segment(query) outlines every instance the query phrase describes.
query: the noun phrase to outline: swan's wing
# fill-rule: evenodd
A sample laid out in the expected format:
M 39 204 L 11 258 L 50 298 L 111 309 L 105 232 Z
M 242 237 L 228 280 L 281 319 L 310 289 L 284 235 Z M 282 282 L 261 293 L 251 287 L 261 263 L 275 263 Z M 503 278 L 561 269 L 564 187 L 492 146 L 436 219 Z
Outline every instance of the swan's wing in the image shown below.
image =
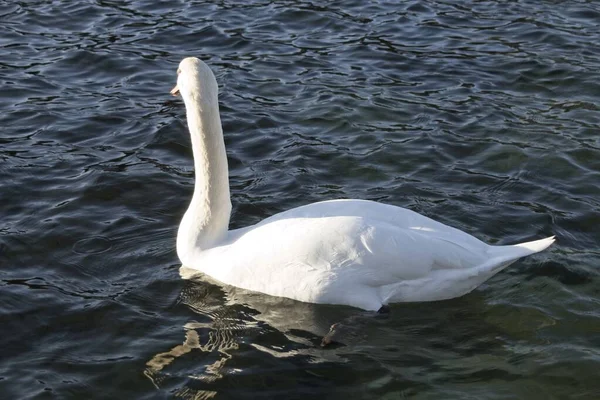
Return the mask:
M 299 218 L 316 218 L 341 216 L 360 217 L 369 220 L 372 225 L 377 225 L 381 223 L 386 223 L 399 228 L 409 229 L 413 231 L 431 232 L 437 236 L 444 237 L 451 241 L 456 241 L 465 246 L 479 248 L 486 245 L 471 235 L 408 209 L 391 205 L 366 200 L 348 199 L 340 199 L 314 203 L 299 207 L 277 214 L 262 221 L 259 225 L 266 224 L 280 219 Z
M 367 264 L 384 273 L 385 277 L 396 276 L 400 279 L 409 279 L 419 277 L 431 269 L 468 268 L 479 264 L 486 255 L 489 246 L 471 235 L 407 209 L 375 202 L 362 200 L 333 200 L 311 204 L 284 212 L 261 222 L 266 225 L 276 221 L 297 221 L 287 226 L 288 232 L 293 233 L 300 240 L 306 225 L 311 225 L 314 219 L 319 219 L 321 223 L 314 222 L 314 226 L 320 230 L 312 237 L 322 239 L 324 244 L 331 246 L 335 254 L 326 254 L 327 248 L 319 250 L 325 250 L 324 258 L 329 256 L 339 264 L 343 266 L 356 261 L 352 249 L 362 253 L 360 264 Z M 347 248 L 347 261 L 343 262 L 338 254 L 340 248 Z M 385 266 L 390 264 L 391 272 Z
M 539 244 L 532 250 L 526 245 L 492 247 L 465 233 L 408 210 L 372 202 L 356 200 L 317 203 L 278 214 L 256 225 L 231 232 L 223 245 L 201 253 L 196 265 L 189 265 L 227 284 L 275 296 L 286 297 L 306 302 L 350 305 L 369 310 L 376 310 L 388 301 L 421 301 L 455 297 L 468 292 L 515 259 L 541 249 Z M 546 239 L 542 244 L 546 248 L 553 239 Z
M 303 293 L 292 297 L 306 301 L 329 302 L 319 297 L 326 293 L 336 295 L 341 291 L 347 291 L 359 286 L 379 287 L 395 282 L 418 279 L 428 276 L 432 270 L 446 268 L 464 268 L 480 262 L 480 255 L 445 231 L 411 229 L 361 216 L 335 216 L 307 218 L 282 218 L 263 223 L 244 232 L 227 248 L 226 257 L 214 256 L 215 263 L 208 262 L 211 270 L 202 269 L 219 280 L 237 286 L 278 296 L 291 297 L 289 293 Z M 228 263 L 228 268 L 219 268 L 222 262 Z

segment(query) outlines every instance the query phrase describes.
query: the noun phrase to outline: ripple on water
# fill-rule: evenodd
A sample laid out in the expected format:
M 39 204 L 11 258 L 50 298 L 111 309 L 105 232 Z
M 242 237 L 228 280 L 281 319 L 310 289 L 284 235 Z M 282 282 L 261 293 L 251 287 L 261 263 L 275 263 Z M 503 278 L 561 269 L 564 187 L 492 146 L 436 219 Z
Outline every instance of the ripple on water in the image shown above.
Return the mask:
M 110 239 L 105 237 L 99 236 L 92 237 L 86 238 L 77 241 L 73 247 L 73 251 L 80 254 L 98 254 L 109 250 L 112 246 Z
M 212 3 L 195 1 L 49 2 L 0 3 L 0 128 L 0 197 L 2 201 L 0 235 L 1 334 L 0 390 L 6 398 L 150 398 L 173 395 L 185 398 L 343 398 L 425 397 L 430 398 L 541 398 L 597 398 L 598 340 L 598 260 L 599 102 L 600 9 L 594 3 L 570 1 L 548 3 L 351 1 L 342 3 L 229 1 Z M 347 345 L 324 351 L 318 345 L 331 324 L 356 313 L 348 308 L 309 305 L 221 287 L 203 279 L 182 281 L 174 245 L 178 224 L 193 189 L 193 168 L 182 102 L 169 96 L 179 59 L 193 54 L 210 63 L 220 84 L 220 104 L 230 169 L 233 206 L 232 227 L 246 226 L 283 209 L 325 199 L 351 197 L 383 201 L 413 209 L 495 243 L 506 244 L 556 233 L 559 241 L 549 251 L 515 264 L 463 299 L 427 304 L 394 305 L 391 318 L 367 324 L 360 334 L 347 336 Z

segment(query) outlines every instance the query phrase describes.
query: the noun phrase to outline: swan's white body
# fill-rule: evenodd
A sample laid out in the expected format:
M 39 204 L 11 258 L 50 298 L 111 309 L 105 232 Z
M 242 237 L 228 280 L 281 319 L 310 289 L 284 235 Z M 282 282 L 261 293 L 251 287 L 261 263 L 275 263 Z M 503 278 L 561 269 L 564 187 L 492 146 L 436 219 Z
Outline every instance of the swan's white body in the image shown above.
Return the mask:
M 250 290 L 312 303 L 343 304 L 376 311 L 383 305 L 395 302 L 442 300 L 464 295 L 519 258 L 541 251 L 553 243 L 554 237 L 511 246 L 490 246 L 468 234 L 406 209 L 370 201 L 356 200 L 338 200 L 315 203 L 280 213 L 249 227 L 228 231 L 231 207 L 229 191 L 227 162 L 217 100 L 218 90 L 216 79 L 206 64 L 195 58 L 187 58 L 180 62 L 178 84 L 172 93 L 180 91 L 185 102 L 194 155 L 196 179 L 194 195 L 179 228 L 177 240 L 177 254 L 184 265 L 203 272 L 224 283 Z

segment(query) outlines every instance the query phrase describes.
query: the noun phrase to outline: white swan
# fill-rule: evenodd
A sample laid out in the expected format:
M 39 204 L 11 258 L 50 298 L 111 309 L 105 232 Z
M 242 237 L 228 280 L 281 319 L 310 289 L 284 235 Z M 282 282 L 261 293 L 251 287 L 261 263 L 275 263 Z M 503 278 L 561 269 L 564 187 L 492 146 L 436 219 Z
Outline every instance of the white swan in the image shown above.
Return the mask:
M 519 258 L 541 251 L 554 242 L 554 237 L 510 246 L 490 246 L 468 234 L 404 208 L 363 200 L 337 200 L 314 203 L 277 214 L 249 227 L 228 231 L 231 207 L 228 177 L 228 167 L 218 105 L 218 85 L 210 68 L 197 58 L 186 58 L 179 64 L 177 84 L 171 93 L 180 94 L 184 100 L 193 149 L 195 168 L 195 188 L 191 202 L 180 224 L 177 237 L 177 253 L 183 265 L 201 271 L 224 283 L 250 290 L 306 302 L 349 305 L 367 310 L 377 310 L 389 303 L 397 302 L 442 300 L 464 295 Z

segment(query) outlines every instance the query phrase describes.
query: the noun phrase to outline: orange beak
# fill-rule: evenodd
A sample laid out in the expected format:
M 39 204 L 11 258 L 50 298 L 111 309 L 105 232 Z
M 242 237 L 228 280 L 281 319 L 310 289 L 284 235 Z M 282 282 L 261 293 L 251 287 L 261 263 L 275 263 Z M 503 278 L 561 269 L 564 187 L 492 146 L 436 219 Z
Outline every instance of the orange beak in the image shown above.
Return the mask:
M 170 92 L 171 95 L 176 96 L 179 94 L 179 89 L 177 84 Z

